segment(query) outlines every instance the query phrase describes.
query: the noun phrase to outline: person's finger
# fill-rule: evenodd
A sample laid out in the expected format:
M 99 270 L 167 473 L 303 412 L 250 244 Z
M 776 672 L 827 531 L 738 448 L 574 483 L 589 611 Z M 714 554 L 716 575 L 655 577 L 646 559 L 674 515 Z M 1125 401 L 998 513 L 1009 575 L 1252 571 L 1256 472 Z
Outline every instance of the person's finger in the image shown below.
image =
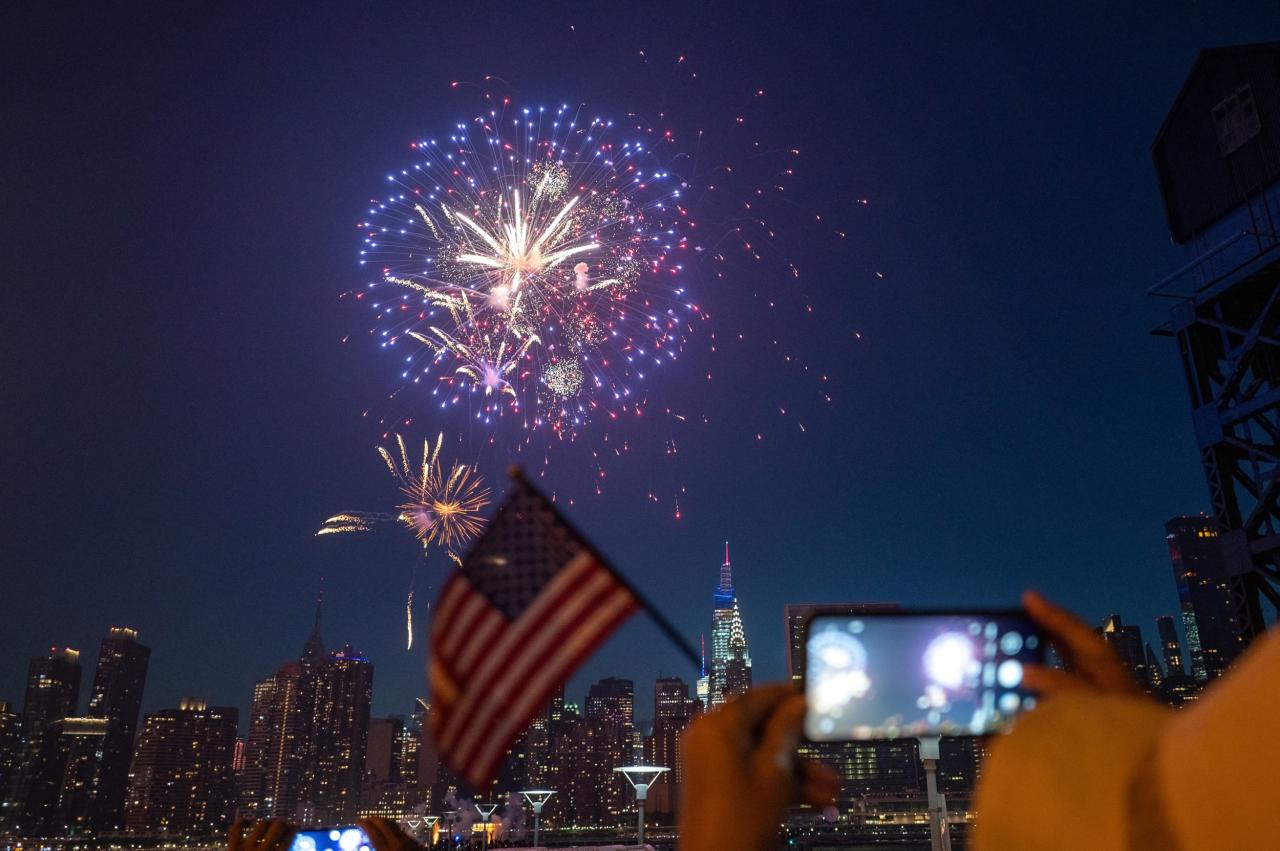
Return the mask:
M 288 829 L 288 825 L 282 820 L 274 820 L 269 823 L 269 827 L 262 841 L 263 846 L 267 849 L 274 849 L 279 847 L 280 841 Z
M 736 754 L 745 759 L 758 739 L 764 722 L 779 703 L 795 692 L 792 687 L 784 685 L 773 685 L 754 688 L 696 719 L 682 735 L 690 750 L 698 751 L 709 750 L 721 755 Z
M 243 835 L 244 821 L 242 817 L 237 817 L 228 830 L 228 837 L 227 839 L 228 851 L 240 851 Z
M 360 825 L 360 830 L 364 831 L 375 851 L 392 851 L 396 844 L 396 834 L 392 833 L 392 824 L 387 820 L 375 815 L 369 818 L 357 820 L 356 824 Z
M 799 802 L 820 808 L 833 804 L 840 790 L 840 776 L 828 766 L 809 760 L 799 760 L 797 764 L 797 773 L 800 777 Z
M 795 770 L 796 754 L 805 712 L 804 696 L 793 691 L 779 702 L 773 712 L 764 720 L 759 742 L 755 749 L 753 757 L 753 778 L 756 783 L 780 783 L 794 785 L 796 779 Z
M 1090 648 L 1097 639 L 1096 634 L 1085 622 L 1069 611 L 1055 605 L 1035 591 L 1027 591 L 1023 596 L 1023 604 L 1030 618 L 1043 628 L 1050 638 L 1070 651 L 1080 648 Z
M 365 817 L 356 820 L 356 824 L 365 834 L 375 851 L 388 851 L 389 846 L 387 844 L 380 825 L 375 817 Z
M 260 821 L 255 823 L 251 831 L 245 846 L 250 851 L 255 851 L 265 835 L 271 824 L 269 821 Z
M 1060 670 L 1038 665 L 1026 665 L 1023 672 L 1022 686 L 1028 690 L 1036 693 L 1042 697 L 1073 691 L 1085 690 L 1093 687 L 1091 683 L 1080 676 Z

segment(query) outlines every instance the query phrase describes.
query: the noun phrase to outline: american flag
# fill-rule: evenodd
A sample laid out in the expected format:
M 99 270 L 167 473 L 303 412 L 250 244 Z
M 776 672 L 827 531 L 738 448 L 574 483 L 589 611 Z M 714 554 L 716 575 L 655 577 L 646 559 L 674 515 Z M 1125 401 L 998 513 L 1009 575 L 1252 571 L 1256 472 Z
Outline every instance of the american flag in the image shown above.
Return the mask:
M 442 589 L 431 629 L 429 678 L 432 690 L 432 730 L 441 758 L 478 790 L 493 780 L 507 751 L 550 699 L 555 689 L 623 622 L 642 605 L 641 600 L 523 477 L 516 473 L 511 495 L 464 561 L 463 569 L 454 572 Z

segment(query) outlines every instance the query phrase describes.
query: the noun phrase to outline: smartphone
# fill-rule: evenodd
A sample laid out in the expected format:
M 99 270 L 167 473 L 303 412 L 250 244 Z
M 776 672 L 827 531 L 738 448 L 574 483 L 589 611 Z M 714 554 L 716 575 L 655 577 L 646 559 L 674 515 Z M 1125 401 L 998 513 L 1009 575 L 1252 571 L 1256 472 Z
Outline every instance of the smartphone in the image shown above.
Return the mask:
M 355 825 L 344 826 L 317 830 L 300 831 L 296 834 L 291 847 L 291 851 L 371 851 L 371 845 L 365 833 Z
M 804 684 L 806 699 L 805 737 L 820 742 L 989 734 L 1003 730 L 1014 717 L 1035 705 L 1035 696 L 1021 686 L 1024 665 L 1043 662 L 1045 639 L 1023 610 L 964 610 L 923 612 L 817 613 L 808 622 L 805 638 Z

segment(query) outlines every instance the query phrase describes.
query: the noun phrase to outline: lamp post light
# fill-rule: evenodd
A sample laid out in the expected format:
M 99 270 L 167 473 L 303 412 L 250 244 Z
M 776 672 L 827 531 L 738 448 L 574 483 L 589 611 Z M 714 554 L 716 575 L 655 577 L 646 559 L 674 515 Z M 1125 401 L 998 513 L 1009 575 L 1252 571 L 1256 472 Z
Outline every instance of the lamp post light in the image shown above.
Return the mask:
M 482 848 L 487 851 L 488 847 L 489 824 L 491 815 L 497 808 L 498 804 L 481 804 L 477 802 L 474 806 L 480 814 L 482 819 Z
M 427 815 L 423 817 L 427 834 L 430 836 L 429 843 L 432 847 L 436 844 L 435 827 L 441 818 L 439 816 Z
M 952 851 L 951 839 L 947 817 L 946 801 L 937 784 L 937 767 L 940 756 L 940 739 L 936 736 L 919 738 L 919 752 L 926 774 L 927 808 L 929 816 L 931 851 Z
M 662 774 L 670 770 L 668 767 L 656 766 L 635 765 L 614 768 L 614 772 L 623 774 L 634 788 L 638 805 L 638 845 L 644 846 L 644 827 L 645 803 L 650 787 L 661 779 Z
M 531 806 L 534 817 L 533 846 L 539 848 L 540 817 L 543 807 L 549 798 L 555 794 L 554 790 L 524 790 L 519 792 Z
M 448 810 L 443 812 L 443 817 L 445 822 L 447 835 L 447 844 L 452 846 L 454 835 L 453 830 L 460 814 L 457 810 Z

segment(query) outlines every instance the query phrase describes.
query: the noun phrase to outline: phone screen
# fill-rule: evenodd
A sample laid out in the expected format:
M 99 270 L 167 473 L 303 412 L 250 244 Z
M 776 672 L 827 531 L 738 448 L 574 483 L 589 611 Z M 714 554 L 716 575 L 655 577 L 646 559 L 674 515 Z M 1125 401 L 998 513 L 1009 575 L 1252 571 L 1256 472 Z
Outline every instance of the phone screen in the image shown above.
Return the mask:
M 806 734 L 810 741 L 846 741 L 928 736 L 984 735 L 999 731 L 1019 713 L 1033 707 L 1036 698 L 1022 687 L 1023 666 L 1043 660 L 1043 639 L 1035 625 L 1020 611 L 990 612 L 971 611 L 946 613 L 883 613 L 856 615 L 817 615 L 809 622 L 805 650 Z
M 353 825 L 318 830 L 298 831 L 291 846 L 291 851 L 371 851 L 371 846 L 367 837 L 359 827 Z

